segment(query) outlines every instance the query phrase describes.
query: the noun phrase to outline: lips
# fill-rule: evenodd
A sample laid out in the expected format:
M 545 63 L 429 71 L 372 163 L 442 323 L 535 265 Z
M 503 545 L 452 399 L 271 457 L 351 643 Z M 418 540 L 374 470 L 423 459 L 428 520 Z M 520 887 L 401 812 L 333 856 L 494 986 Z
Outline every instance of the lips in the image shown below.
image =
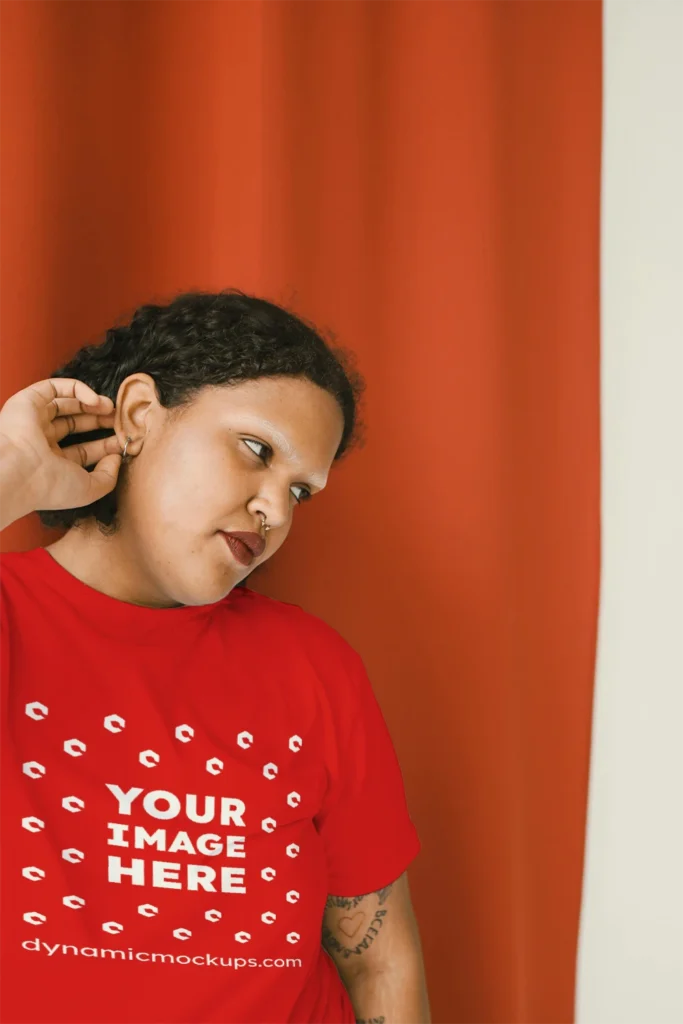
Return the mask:
M 250 555 L 249 561 L 253 558 L 259 558 L 265 549 L 265 539 L 260 535 L 253 532 L 231 531 L 223 531 L 226 538 L 232 538 L 240 542 L 246 547 L 247 553 L 237 545 L 231 545 L 231 548 L 238 558 L 240 551 L 243 556 Z M 239 560 L 245 561 L 244 557 Z

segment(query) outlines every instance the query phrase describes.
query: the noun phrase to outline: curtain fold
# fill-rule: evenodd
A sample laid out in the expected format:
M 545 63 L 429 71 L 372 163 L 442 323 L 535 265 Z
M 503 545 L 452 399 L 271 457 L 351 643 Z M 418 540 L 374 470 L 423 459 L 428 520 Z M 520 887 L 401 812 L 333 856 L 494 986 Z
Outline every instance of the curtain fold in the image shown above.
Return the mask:
M 363 654 L 394 739 L 424 850 L 410 871 L 435 1022 L 571 1022 L 585 822 L 599 568 L 599 364 L 598 283 L 601 98 L 601 3 L 381 0 L 327 3 L 303 0 L 35 2 L 3 4 L 2 398 L 46 374 L 72 351 L 143 300 L 169 297 L 180 289 L 237 286 L 290 304 L 355 351 L 368 381 L 365 446 L 334 472 L 327 492 L 298 514 L 291 538 L 255 586 L 295 602 L 333 623 Z M 28 520 L 5 530 L 4 547 L 28 547 L 47 537 Z

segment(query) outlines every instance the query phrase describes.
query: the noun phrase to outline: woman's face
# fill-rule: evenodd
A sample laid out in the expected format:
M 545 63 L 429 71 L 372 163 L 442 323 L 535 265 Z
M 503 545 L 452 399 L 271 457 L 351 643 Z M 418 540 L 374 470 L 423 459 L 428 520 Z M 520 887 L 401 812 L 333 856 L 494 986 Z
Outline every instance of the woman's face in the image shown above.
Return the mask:
M 186 409 L 167 410 L 159 404 L 151 376 L 136 373 L 122 383 L 117 400 L 117 434 L 122 441 L 131 436 L 126 480 L 118 495 L 121 528 L 117 537 L 140 572 L 149 603 L 205 604 L 219 600 L 247 575 L 275 553 L 288 535 L 297 506 L 324 489 L 343 431 L 343 415 L 334 397 L 304 378 L 262 378 L 236 385 L 204 389 Z M 226 530 L 259 533 L 265 540 L 265 549 L 246 566 L 236 556 L 224 536 Z M 271 529 L 263 535 L 261 512 Z

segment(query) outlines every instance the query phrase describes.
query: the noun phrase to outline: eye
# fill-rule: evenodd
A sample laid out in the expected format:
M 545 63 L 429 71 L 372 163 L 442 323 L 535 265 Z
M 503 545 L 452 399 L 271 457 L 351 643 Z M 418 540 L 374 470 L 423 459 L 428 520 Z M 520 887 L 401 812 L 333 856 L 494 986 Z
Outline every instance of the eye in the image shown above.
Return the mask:
M 244 438 L 245 444 L 261 449 L 261 452 L 253 450 L 255 448 L 250 448 L 266 465 L 273 453 L 271 448 L 263 442 Z M 311 499 L 313 494 L 307 488 L 300 485 L 293 485 L 292 492 L 297 504 L 300 504 Z M 296 489 L 299 493 L 294 493 Z
M 265 463 L 271 454 L 272 456 L 272 450 L 269 446 L 262 442 L 251 439 L 246 439 L 245 437 L 244 442 L 248 445 L 254 445 L 262 449 L 267 453 L 265 456 L 257 451 L 254 453 Z
M 300 496 L 294 495 L 295 499 L 298 503 L 302 503 L 307 501 L 312 498 L 312 493 L 306 488 L 299 485 L 294 485 L 293 492 L 295 488 L 301 492 Z

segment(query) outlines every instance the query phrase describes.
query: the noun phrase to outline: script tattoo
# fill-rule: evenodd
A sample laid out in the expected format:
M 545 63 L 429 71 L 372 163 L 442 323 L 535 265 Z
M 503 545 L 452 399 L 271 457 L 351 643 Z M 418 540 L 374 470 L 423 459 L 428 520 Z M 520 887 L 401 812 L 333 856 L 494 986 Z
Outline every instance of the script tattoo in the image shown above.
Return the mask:
M 384 1024 L 385 1020 L 384 1016 L 362 1020 L 356 1019 L 356 1024 Z
M 344 943 L 324 922 L 322 932 L 322 943 L 329 953 L 345 960 L 355 956 L 361 956 L 373 942 L 384 922 L 388 909 L 378 909 L 373 912 L 364 902 L 371 895 L 376 895 L 380 906 L 385 903 L 393 887 L 393 883 L 371 894 L 352 897 L 328 896 L 326 909 L 337 908 L 352 911 L 361 906 L 358 911 L 347 916 L 340 916 L 337 920 L 337 929 L 349 941 Z M 365 928 L 364 936 L 356 940 L 362 933 Z

